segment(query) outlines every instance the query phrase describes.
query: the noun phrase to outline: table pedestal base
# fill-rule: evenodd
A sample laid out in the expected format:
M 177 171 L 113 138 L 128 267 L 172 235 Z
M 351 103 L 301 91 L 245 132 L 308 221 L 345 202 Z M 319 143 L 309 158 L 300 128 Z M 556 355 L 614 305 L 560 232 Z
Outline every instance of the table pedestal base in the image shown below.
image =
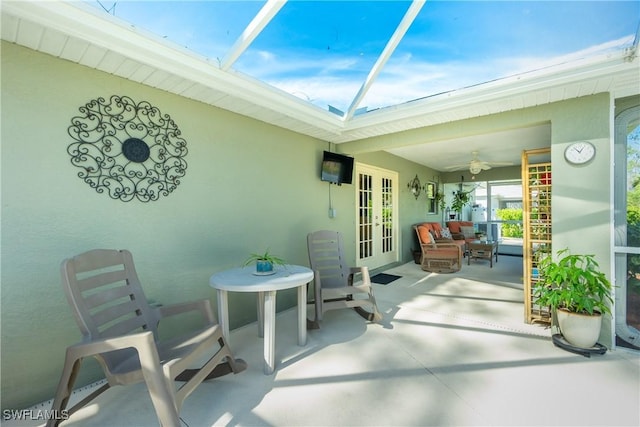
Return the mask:
M 263 292 L 258 292 L 257 309 L 258 336 L 264 338 L 264 374 L 269 375 L 275 371 L 275 330 L 276 308 L 276 291 L 267 291 Z M 298 345 L 305 346 L 307 338 L 306 297 L 306 284 L 297 287 Z M 218 316 L 225 338 L 229 343 L 228 299 L 228 295 L 227 291 L 221 290 L 217 290 L 218 300 Z

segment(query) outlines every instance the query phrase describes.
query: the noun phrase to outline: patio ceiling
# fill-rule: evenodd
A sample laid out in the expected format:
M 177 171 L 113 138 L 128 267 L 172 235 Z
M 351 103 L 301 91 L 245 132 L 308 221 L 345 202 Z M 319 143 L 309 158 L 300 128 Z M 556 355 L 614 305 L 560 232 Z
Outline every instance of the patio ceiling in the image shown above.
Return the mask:
M 271 1 L 258 5 L 256 14 L 220 59 L 212 59 L 83 2 L 50 2 L 2 1 L 2 39 L 79 64 L 307 135 L 337 144 L 428 126 L 529 107 L 609 91 L 616 98 L 640 94 L 640 67 L 636 54 L 637 34 L 630 42 L 560 63 L 439 93 L 416 93 L 415 98 L 392 105 L 384 105 L 359 115 L 356 111 L 375 85 L 397 47 L 401 44 L 419 15 L 426 7 L 423 1 L 406 2 L 402 13 L 397 13 L 377 56 L 373 57 L 358 89 L 341 115 L 282 88 L 268 78 L 250 75 L 243 57 L 262 34 L 274 24 L 286 6 L 284 2 Z M 441 171 L 471 156 L 471 151 L 478 150 L 483 161 L 519 164 L 521 148 L 534 148 L 548 143 L 549 127 L 544 125 L 518 130 L 497 129 L 495 134 L 433 143 L 402 148 L 389 148 L 390 152 Z M 343 2 L 325 2 L 339 14 Z M 397 82 L 399 89 L 406 82 Z M 307 2 L 295 2 L 298 7 Z

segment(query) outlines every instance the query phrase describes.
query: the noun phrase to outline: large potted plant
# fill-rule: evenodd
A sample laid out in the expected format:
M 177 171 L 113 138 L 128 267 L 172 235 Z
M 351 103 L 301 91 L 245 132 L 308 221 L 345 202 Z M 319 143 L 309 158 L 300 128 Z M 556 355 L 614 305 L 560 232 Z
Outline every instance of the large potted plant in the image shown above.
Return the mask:
M 610 306 L 613 302 L 611 295 L 611 285 L 592 255 L 570 254 L 568 249 L 559 250 L 555 259 L 550 255 L 542 258 L 538 265 L 540 278 L 533 290 L 534 301 L 537 305 L 550 307 L 555 311 L 560 331 L 567 342 L 577 347 L 584 348 L 590 348 L 595 345 L 599 336 L 602 322 L 602 316 L 610 313 Z

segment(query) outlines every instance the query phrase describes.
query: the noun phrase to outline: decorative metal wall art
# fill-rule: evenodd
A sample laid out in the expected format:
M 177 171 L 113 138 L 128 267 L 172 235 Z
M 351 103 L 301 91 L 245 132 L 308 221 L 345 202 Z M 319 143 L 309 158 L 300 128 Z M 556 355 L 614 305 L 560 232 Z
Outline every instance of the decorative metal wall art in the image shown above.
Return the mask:
M 416 201 L 417 200 L 423 188 L 423 187 L 416 173 L 415 178 L 408 183 L 407 187 L 410 191 L 415 197 Z
M 180 136 L 181 132 L 168 114 L 162 114 L 158 108 L 145 101 L 136 104 L 130 97 L 113 95 L 108 101 L 101 97 L 90 101 L 78 109 L 83 115 L 72 118 L 68 133 L 74 141 L 67 148 L 72 164 L 82 170 L 77 175 L 99 193 L 105 192 L 112 198 L 127 202 L 136 199 L 142 202 L 157 201 L 160 196 L 168 196 L 180 183 L 180 179 L 185 176 L 187 164 L 184 158 L 187 154 L 186 141 Z

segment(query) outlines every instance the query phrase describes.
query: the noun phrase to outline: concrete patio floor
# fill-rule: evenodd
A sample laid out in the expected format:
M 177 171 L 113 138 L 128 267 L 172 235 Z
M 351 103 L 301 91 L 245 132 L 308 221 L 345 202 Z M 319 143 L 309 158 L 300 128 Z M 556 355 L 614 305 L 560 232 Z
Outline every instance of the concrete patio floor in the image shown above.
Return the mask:
M 502 256 L 492 270 L 485 261 L 474 261 L 457 273 L 440 275 L 424 272 L 413 262 L 385 271 L 403 277 L 387 285 L 374 285 L 379 308 L 384 314 L 383 324 L 368 323 L 352 310 L 339 310 L 326 313 L 320 330 L 309 330 L 307 346 L 297 346 L 296 315 L 294 308 L 278 314 L 276 330 L 276 372 L 269 376 L 263 375 L 262 340 L 257 337 L 255 323 L 231 332 L 231 346 L 237 356 L 250 364 L 246 371 L 204 383 L 186 400 L 180 415 L 184 426 L 463 426 L 640 426 L 640 353 L 621 348 L 588 358 L 559 349 L 552 344 L 548 327 L 524 324 L 521 257 Z M 62 426 L 153 426 L 159 424 L 144 384 L 113 388 L 75 415 Z

